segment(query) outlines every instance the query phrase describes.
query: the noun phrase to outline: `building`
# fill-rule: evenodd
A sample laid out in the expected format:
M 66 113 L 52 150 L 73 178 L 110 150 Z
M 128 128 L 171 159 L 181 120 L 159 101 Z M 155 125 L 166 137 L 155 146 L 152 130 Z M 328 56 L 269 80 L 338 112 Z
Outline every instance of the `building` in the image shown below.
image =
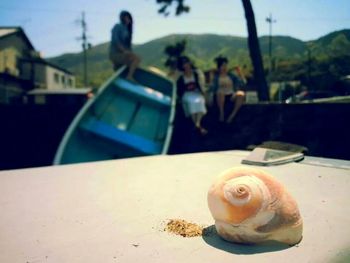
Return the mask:
M 40 57 L 40 54 L 34 47 L 26 35 L 21 27 L 0 27 L 0 103 L 6 104 L 20 102 L 23 95 L 30 90 L 35 88 L 48 89 L 54 89 L 75 88 L 75 78 L 73 74 L 67 70 L 51 63 Z
M 69 71 L 63 68 L 53 64 L 39 57 L 35 58 L 25 59 L 21 59 L 20 63 L 21 65 L 21 73 L 22 77 L 26 79 L 30 79 L 34 84 L 34 88 L 55 89 L 75 88 L 75 78 L 73 74 Z

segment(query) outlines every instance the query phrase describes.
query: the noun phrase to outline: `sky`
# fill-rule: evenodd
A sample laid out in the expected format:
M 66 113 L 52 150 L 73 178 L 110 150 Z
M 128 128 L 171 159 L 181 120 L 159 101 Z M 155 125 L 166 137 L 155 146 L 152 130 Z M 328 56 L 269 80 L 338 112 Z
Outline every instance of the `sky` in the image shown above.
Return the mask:
M 77 39 L 83 34 L 79 22 L 84 11 L 88 29 L 89 42 L 93 45 L 104 43 L 110 40 L 110 31 L 114 24 L 118 22 L 120 10 L 127 10 L 132 13 L 134 20 L 134 28 L 133 43 L 139 44 L 174 33 L 213 33 L 222 35 L 247 36 L 246 22 L 241 0 L 184 0 L 191 8 L 190 13 L 179 16 L 174 15 L 174 8 L 169 16 L 165 17 L 157 12 L 160 7 L 155 0 L 92 0 L 0 0 L 0 26 L 21 26 L 34 46 L 36 50 L 40 51 L 43 57 L 50 57 L 68 53 L 81 51 L 81 42 Z M 272 25 L 272 35 L 286 35 L 300 39 L 304 41 L 313 40 L 337 30 L 350 29 L 350 0 L 251 0 L 253 6 L 259 36 L 269 35 L 269 24 L 265 19 L 271 14 L 274 21 Z

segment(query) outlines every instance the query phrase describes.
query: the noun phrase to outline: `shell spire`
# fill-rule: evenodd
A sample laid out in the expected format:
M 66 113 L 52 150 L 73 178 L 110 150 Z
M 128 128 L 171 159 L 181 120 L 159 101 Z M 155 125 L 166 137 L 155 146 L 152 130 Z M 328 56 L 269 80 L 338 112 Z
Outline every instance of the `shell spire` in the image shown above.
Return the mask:
M 297 204 L 293 197 L 289 194 L 285 187 L 272 176 L 264 171 L 241 166 L 230 169 L 222 173 L 212 184 L 208 192 L 208 205 L 212 215 L 215 220 L 215 226 L 218 233 L 224 239 L 232 242 L 245 243 L 258 243 L 269 240 L 273 240 L 292 245 L 299 243 L 302 238 L 302 233 L 303 225 Z

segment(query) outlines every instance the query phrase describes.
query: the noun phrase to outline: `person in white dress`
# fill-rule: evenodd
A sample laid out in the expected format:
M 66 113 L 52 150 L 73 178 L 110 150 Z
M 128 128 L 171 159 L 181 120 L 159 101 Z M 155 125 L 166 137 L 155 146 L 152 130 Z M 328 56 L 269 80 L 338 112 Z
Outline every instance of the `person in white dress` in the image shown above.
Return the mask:
M 188 57 L 184 56 L 180 57 L 178 61 L 179 69 L 182 73 L 178 79 L 177 84 L 178 96 L 180 97 L 185 115 L 187 117 L 191 117 L 193 123 L 196 129 L 203 135 L 207 134 L 207 130 L 202 126 L 202 118 L 207 112 L 205 104 L 205 99 L 203 94 L 204 82 L 204 75 L 199 71 L 194 69 L 192 64 Z

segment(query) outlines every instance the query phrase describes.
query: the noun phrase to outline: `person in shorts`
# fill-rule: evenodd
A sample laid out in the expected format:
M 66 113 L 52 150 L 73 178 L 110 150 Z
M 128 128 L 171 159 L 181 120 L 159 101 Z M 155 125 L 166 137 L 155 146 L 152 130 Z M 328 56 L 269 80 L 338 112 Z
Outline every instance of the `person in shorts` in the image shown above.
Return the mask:
M 133 75 L 141 60 L 139 56 L 135 54 L 132 50 L 132 45 L 133 23 L 133 19 L 131 15 L 128 11 L 122 11 L 120 14 L 120 23 L 118 23 L 112 28 L 111 35 L 111 39 L 109 56 L 111 61 L 112 61 L 114 70 L 116 70 L 122 66 L 126 64 L 129 68 L 126 78 L 130 80 L 134 81 Z

